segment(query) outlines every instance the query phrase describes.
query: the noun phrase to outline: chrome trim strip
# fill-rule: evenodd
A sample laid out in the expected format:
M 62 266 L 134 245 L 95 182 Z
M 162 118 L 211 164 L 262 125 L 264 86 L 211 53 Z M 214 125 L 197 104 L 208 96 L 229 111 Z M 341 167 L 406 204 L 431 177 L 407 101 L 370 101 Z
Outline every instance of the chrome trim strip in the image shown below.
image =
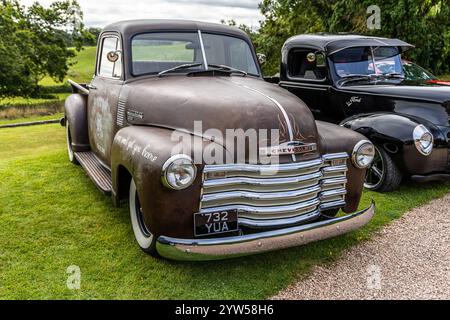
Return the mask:
M 322 158 L 325 161 L 335 160 L 342 159 L 348 159 L 349 157 L 350 156 L 346 153 L 344 152 L 343 153 L 327 154 L 323 155 Z
M 204 62 L 205 70 L 208 70 L 208 63 L 207 61 L 205 49 L 203 41 L 202 34 L 201 30 L 198 30 L 198 34 L 201 48 L 201 50 Z
M 322 168 L 322 172 L 326 173 L 335 172 L 346 172 L 348 171 L 348 167 L 345 165 L 341 165 L 343 166 L 334 166 L 326 167 Z
M 341 195 L 345 195 L 347 192 L 348 191 L 344 188 L 339 188 L 341 189 L 337 189 L 325 191 L 320 193 L 320 199 L 325 199 L 329 197 L 339 196 Z
M 220 172 L 224 172 L 231 171 L 242 172 L 263 173 L 264 171 L 269 172 L 281 172 L 312 168 L 314 167 L 323 165 L 323 160 L 321 158 L 302 162 L 272 165 L 239 164 L 210 165 L 205 166 L 203 173 Z
M 205 239 L 181 239 L 161 236 L 157 239 L 156 248 L 158 253 L 164 258 L 176 260 L 194 261 L 217 260 L 236 257 L 281 249 L 290 247 L 303 245 L 311 242 L 325 239 L 343 234 L 359 228 L 367 224 L 372 218 L 375 212 L 375 205 L 373 202 L 370 207 L 358 212 L 344 216 L 303 225 L 275 230 L 240 236 Z
M 321 180 L 321 186 L 327 186 L 337 184 L 343 184 L 347 183 L 347 178 L 345 177 L 340 177 L 338 178 L 333 178 L 325 179 Z
M 260 192 L 238 191 L 224 192 L 204 195 L 201 200 L 203 203 L 213 201 L 224 200 L 228 200 L 232 199 L 241 198 L 253 200 L 264 200 L 287 199 L 296 198 L 302 196 L 310 194 L 317 193 L 321 191 L 321 187 L 317 185 L 317 186 L 290 191 L 268 192 Z
M 311 200 L 305 201 L 299 203 L 288 205 L 274 206 L 266 207 L 258 206 L 236 205 L 218 206 L 220 207 L 205 208 L 200 211 L 202 213 L 208 213 L 221 211 L 234 210 L 238 209 L 238 212 L 245 212 L 264 215 L 264 214 L 283 213 L 295 212 L 308 207 L 317 206 L 320 204 L 320 200 L 317 198 Z
M 203 187 L 206 189 L 213 187 L 218 187 L 237 184 L 256 185 L 265 186 L 278 185 L 293 184 L 297 183 L 310 181 L 315 179 L 319 179 L 323 177 L 323 175 L 320 171 L 315 173 L 310 174 L 291 177 L 275 178 L 254 178 L 238 177 L 218 179 L 208 180 L 204 180 Z
M 346 204 L 345 200 L 337 200 L 339 201 L 335 201 L 323 203 L 319 206 L 320 211 L 328 210 L 329 209 L 340 208 L 345 206 Z
M 319 210 L 315 210 L 315 211 L 290 218 L 265 220 L 257 220 L 245 218 L 239 218 L 238 221 L 239 226 L 244 226 L 252 228 L 267 228 L 284 226 L 288 226 L 308 221 L 317 218 L 321 215 Z

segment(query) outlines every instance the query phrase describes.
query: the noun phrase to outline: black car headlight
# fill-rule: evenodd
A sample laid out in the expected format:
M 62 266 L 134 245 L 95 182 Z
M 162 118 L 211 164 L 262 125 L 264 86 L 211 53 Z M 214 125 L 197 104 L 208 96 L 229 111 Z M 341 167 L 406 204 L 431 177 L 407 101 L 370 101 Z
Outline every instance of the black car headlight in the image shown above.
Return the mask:
M 416 126 L 413 132 L 413 137 L 414 143 L 417 149 L 421 154 L 426 156 L 430 155 L 433 149 L 434 138 L 430 131 L 423 125 L 419 125 L 417 126 Z

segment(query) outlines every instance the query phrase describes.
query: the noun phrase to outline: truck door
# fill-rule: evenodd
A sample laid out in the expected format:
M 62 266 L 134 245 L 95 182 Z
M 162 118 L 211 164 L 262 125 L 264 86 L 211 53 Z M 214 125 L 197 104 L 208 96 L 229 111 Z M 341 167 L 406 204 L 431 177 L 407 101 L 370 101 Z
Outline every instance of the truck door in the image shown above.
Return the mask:
M 115 134 L 118 129 L 116 122 L 118 101 L 121 88 L 123 84 L 123 69 L 122 46 L 119 36 L 115 34 L 103 34 L 99 42 L 97 53 L 97 60 L 95 76 L 89 85 L 88 112 L 88 124 L 90 144 L 92 150 L 101 161 L 110 167 L 111 151 L 111 147 Z
M 293 48 L 288 54 L 286 64 L 283 68 L 282 72 L 280 85 L 297 96 L 305 102 L 317 118 L 323 118 L 326 114 L 329 101 L 328 91 L 330 87 L 328 79 L 327 67 L 317 67 L 316 50 L 305 48 Z

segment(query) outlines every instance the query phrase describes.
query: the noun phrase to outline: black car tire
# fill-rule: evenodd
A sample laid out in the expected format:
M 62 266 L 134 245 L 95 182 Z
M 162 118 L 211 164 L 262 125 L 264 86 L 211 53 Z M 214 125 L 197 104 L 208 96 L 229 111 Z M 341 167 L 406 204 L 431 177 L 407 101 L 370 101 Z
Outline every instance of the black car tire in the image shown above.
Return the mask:
M 136 241 L 141 249 L 141 250 L 150 255 L 154 257 L 158 257 L 156 249 L 156 236 L 151 233 L 145 223 L 143 218 L 142 211 L 134 179 L 131 179 L 129 191 L 129 199 L 130 215 L 132 227 L 135 237 Z
M 385 150 L 379 146 L 376 146 L 376 152 L 374 161 L 371 167 L 367 170 L 365 183 L 364 186 L 368 189 L 373 191 L 382 192 L 390 192 L 398 189 L 400 184 L 402 180 L 402 173 L 396 165 L 389 154 Z

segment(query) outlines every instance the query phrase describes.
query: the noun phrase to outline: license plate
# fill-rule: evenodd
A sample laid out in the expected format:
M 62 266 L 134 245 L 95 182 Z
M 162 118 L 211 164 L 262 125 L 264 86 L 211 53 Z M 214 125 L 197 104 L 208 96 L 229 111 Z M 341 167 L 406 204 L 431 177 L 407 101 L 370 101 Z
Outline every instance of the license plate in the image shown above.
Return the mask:
M 195 232 L 195 236 L 202 236 L 218 234 L 230 232 L 238 230 L 238 217 L 237 210 L 225 210 L 227 211 L 222 211 L 207 213 L 196 213 L 194 216 Z

